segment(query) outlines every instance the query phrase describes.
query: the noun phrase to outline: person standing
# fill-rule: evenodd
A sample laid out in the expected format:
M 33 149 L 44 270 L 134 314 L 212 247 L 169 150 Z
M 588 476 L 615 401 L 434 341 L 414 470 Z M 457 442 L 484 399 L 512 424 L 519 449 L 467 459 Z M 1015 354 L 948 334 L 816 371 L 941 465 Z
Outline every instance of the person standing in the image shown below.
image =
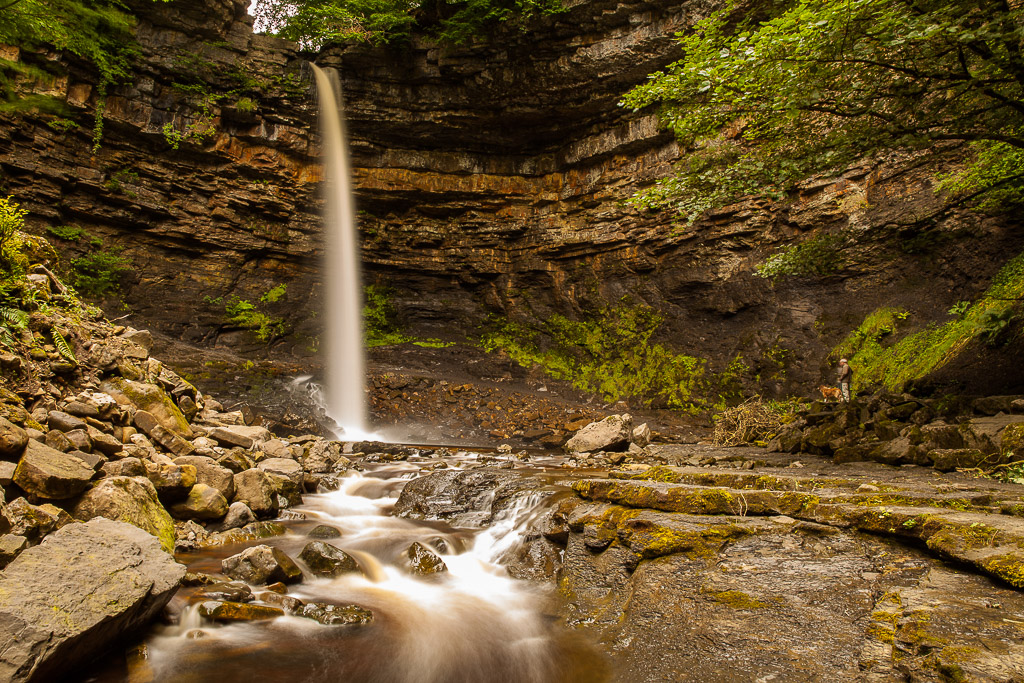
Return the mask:
M 850 388 L 852 379 L 853 371 L 849 365 L 847 359 L 841 358 L 839 362 L 837 377 L 842 401 L 848 403 L 851 397 Z

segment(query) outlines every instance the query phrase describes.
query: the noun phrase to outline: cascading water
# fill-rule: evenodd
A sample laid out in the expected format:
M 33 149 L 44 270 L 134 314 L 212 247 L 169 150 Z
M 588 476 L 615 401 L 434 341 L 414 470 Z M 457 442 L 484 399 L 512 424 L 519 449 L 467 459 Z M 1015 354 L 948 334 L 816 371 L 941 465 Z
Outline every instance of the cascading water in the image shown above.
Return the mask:
M 363 626 L 324 626 L 297 616 L 284 616 L 268 621 L 215 626 L 198 618 L 197 606 L 187 606 L 188 596 L 178 596 L 178 623 L 149 638 L 146 677 L 157 682 L 222 683 L 245 682 L 347 681 L 365 683 L 560 683 L 607 680 L 602 670 L 595 669 L 595 655 L 542 613 L 543 597 L 534 586 L 509 578 L 499 559 L 520 542 L 543 494 L 528 493 L 497 516 L 489 530 L 456 529 L 437 522 L 421 522 L 389 516 L 401 488 L 421 470 L 404 463 L 380 467 L 369 476 L 351 473 L 336 492 L 308 497 L 301 510 L 309 521 L 289 521 L 290 534 L 257 542 L 272 543 L 294 558 L 310 539 L 305 534 L 316 524 L 328 524 L 341 533 L 329 542 L 356 558 L 362 571 L 331 579 L 310 577 L 290 589 L 289 596 L 311 603 L 357 604 L 373 612 L 373 623 Z M 403 552 L 414 541 L 433 547 L 448 566 L 444 574 L 422 577 L 409 574 Z M 218 571 L 221 558 L 239 551 L 237 546 L 190 557 L 192 571 Z
M 318 94 L 324 165 L 326 173 L 325 231 L 327 242 L 325 253 L 326 377 L 326 415 L 337 424 L 341 436 L 350 440 L 367 438 L 365 395 L 364 391 L 365 367 L 361 313 L 362 297 L 359 257 L 347 140 L 344 127 L 343 107 L 340 80 L 334 70 L 327 71 L 312 64 Z

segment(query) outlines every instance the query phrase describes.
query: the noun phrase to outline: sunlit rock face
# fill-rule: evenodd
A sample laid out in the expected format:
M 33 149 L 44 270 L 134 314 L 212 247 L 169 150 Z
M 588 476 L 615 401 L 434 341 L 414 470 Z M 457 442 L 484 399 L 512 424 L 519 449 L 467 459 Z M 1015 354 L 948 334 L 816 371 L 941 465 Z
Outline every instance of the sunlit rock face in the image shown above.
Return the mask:
M 574 317 L 623 300 L 651 305 L 665 316 L 659 340 L 722 367 L 740 353 L 768 393 L 817 384 L 829 349 L 878 305 L 904 306 L 922 321 L 941 318 L 952 303 L 978 295 L 1001 264 L 1024 246 L 1019 231 L 994 219 L 955 214 L 940 219 L 939 228 L 953 237 L 910 253 L 878 244 L 829 277 L 765 280 L 753 271 L 779 243 L 809 233 L 842 228 L 858 235 L 892 235 L 892 226 L 928 214 L 936 207 L 930 174 L 897 166 L 853 168 L 840 179 L 809 183 L 784 207 L 751 201 L 728 207 L 687 228 L 672 212 L 643 212 L 625 203 L 638 190 L 665 175 L 681 153 L 672 136 L 658 126 L 654 111 L 634 113 L 616 105 L 623 93 L 680 55 L 670 36 L 710 12 L 714 3 L 584 1 L 521 29 L 499 26 L 484 43 L 441 49 L 422 39 L 402 48 L 345 47 L 310 56 L 275 38 L 253 35 L 244 1 L 140 3 L 142 59 L 133 85 L 113 88 L 106 101 L 103 145 L 92 153 L 91 113 L 97 105 L 96 78 L 76 64 L 66 64 L 67 77 L 44 86 L 68 101 L 77 129 L 61 132 L 34 116 L 0 126 L 0 167 L 5 190 L 31 209 L 37 231 L 48 225 L 80 225 L 133 261 L 120 295 L 140 323 L 187 341 L 302 361 L 315 358 L 320 328 L 321 182 L 313 96 L 305 59 L 341 69 L 349 117 L 367 281 L 387 285 L 405 331 L 426 337 L 476 331 L 490 314 L 540 322 L 555 313 Z M 253 302 L 281 283 L 288 286 L 283 296 L 260 306 L 270 317 L 284 319 L 287 333 L 269 345 L 230 322 L 224 308 L 234 297 Z M 780 349 L 788 353 L 784 374 L 765 359 Z M 58 245 L 73 257 L 88 249 L 85 241 Z M 46 55 L 21 55 L 23 60 L 46 61 Z

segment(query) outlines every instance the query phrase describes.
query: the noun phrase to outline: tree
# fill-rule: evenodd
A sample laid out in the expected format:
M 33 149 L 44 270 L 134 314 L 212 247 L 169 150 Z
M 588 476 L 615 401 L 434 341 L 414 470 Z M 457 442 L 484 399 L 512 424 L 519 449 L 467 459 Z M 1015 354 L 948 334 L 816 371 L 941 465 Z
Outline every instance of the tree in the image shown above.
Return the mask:
M 941 185 L 960 201 L 975 198 L 994 207 L 1024 200 L 1024 55 L 1021 5 L 999 0 L 790 0 L 771 16 L 759 19 L 740 18 L 740 8 L 734 4 L 718 11 L 677 37 L 685 56 L 627 94 L 622 104 L 635 110 L 659 103 L 661 120 L 691 152 L 677 165 L 676 173 L 633 201 L 648 208 L 677 208 L 691 224 L 704 212 L 752 194 L 781 199 L 798 182 L 814 175 L 834 173 L 856 162 L 899 150 L 930 158 L 969 151 L 971 161 L 958 173 L 944 177 Z
M 259 0 L 255 5 L 258 28 L 300 43 L 307 49 L 318 50 L 329 43 L 357 40 L 378 44 L 405 42 L 416 28 L 424 28 L 441 43 L 460 44 L 482 34 L 494 23 L 517 17 L 527 18 L 542 14 L 553 14 L 563 10 L 560 0 Z
M 136 53 L 132 29 L 136 20 L 120 0 L 0 0 L 0 43 L 12 45 L 31 50 L 47 46 L 73 54 L 96 68 L 100 76 L 98 87 L 99 98 L 94 139 L 97 144 L 101 135 L 103 103 L 108 86 L 130 80 L 131 62 Z M 45 71 L 23 64 L 0 59 L 0 112 L 31 108 L 59 110 L 62 104 L 51 98 L 35 96 L 23 97 L 17 88 L 18 78 L 25 75 L 38 79 L 50 77 Z

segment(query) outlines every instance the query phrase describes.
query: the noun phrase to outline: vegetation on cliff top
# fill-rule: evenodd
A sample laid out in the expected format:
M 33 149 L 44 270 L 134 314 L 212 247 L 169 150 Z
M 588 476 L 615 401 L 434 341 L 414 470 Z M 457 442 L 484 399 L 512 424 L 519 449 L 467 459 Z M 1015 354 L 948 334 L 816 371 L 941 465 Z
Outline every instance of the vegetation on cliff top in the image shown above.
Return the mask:
M 495 24 L 517 17 L 526 18 L 563 11 L 560 0 L 417 0 L 411 2 L 402 0 L 261 0 L 254 8 L 259 27 L 301 44 L 308 49 L 318 50 L 331 43 L 357 40 L 377 44 L 406 42 L 416 28 L 424 28 L 441 44 L 463 44 L 477 37 L 486 36 L 487 30 Z
M 660 104 L 662 121 L 689 149 L 674 174 L 634 200 L 639 206 L 676 209 L 692 223 L 706 211 L 754 194 L 781 200 L 800 181 L 817 174 L 838 172 L 856 162 L 896 150 L 933 157 L 970 150 L 975 161 L 963 171 L 944 179 L 943 186 L 959 198 L 1004 205 L 1024 199 L 1024 7 L 999 0 L 926 0 L 910 3 L 887 0 L 793 0 L 767 7 L 776 9 L 771 16 L 741 10 L 735 1 L 676 37 L 686 55 L 626 95 L 622 104 L 635 109 Z

